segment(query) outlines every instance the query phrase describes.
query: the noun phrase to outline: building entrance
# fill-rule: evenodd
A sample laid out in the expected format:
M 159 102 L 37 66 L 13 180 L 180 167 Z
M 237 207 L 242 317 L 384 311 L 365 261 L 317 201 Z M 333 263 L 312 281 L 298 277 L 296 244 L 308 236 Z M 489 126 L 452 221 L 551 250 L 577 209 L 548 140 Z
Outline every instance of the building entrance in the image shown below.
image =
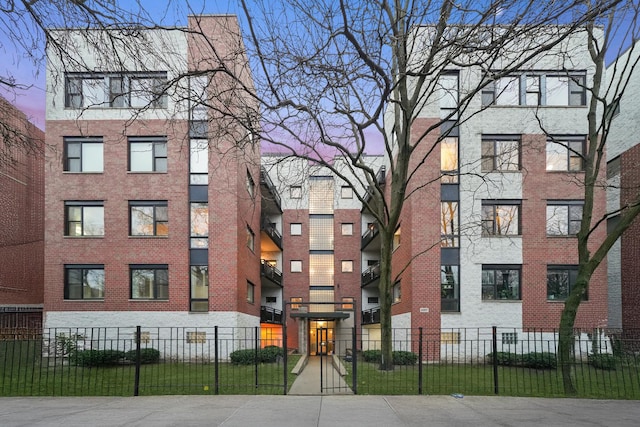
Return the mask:
M 328 355 L 333 354 L 335 346 L 334 337 L 335 321 L 309 320 L 309 355 Z

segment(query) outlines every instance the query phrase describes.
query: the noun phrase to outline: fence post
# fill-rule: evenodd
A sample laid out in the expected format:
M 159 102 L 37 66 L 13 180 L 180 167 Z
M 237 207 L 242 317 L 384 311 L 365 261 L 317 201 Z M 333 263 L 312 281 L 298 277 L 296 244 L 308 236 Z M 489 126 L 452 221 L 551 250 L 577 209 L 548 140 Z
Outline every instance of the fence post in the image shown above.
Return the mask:
M 423 361 L 422 363 L 423 355 L 423 328 L 419 326 L 419 337 L 418 360 L 418 391 L 419 395 L 423 395 Z
M 283 379 L 284 389 L 283 394 L 287 396 L 288 390 L 288 346 L 287 339 L 286 310 L 287 304 L 285 303 L 283 304 L 282 323 L 282 328 L 283 334 L 282 332 L 283 339 L 282 337 L 283 349 L 284 353 L 283 356 L 283 374 L 284 378 Z
M 139 324 L 136 328 L 136 334 L 135 338 L 136 350 L 135 372 L 134 383 L 134 396 L 139 396 L 140 371 L 141 363 L 141 350 L 140 346 L 141 342 L 141 327 Z
M 260 332 L 259 327 L 254 327 L 254 349 L 255 359 L 254 357 L 255 365 L 255 388 L 258 389 L 259 383 L 258 376 L 259 354 L 259 336 Z
M 494 394 L 499 395 L 499 384 L 498 371 L 497 340 L 497 327 L 492 325 L 492 349 L 493 355 L 492 362 L 493 366 L 494 388 Z
M 214 328 L 214 394 L 217 395 L 219 394 L 219 352 L 218 329 L 217 324 Z
M 352 350 L 351 354 L 352 364 L 352 370 L 353 374 L 352 381 L 352 390 L 355 396 L 357 394 L 357 385 L 358 381 L 357 374 L 357 353 L 358 355 L 356 344 L 357 346 L 357 330 L 354 326 L 352 329 Z

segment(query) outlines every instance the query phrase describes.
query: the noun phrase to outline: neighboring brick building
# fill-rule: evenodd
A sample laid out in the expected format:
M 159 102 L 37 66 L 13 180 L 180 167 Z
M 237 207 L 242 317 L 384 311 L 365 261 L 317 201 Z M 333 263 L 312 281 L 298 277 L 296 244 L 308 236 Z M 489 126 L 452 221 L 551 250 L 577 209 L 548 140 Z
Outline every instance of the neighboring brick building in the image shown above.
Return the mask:
M 43 152 L 44 133 L 29 121 L 25 115 L 6 100 L 0 96 L 0 336 L 4 328 L 16 328 L 39 329 L 42 321 L 44 254 L 44 158 Z

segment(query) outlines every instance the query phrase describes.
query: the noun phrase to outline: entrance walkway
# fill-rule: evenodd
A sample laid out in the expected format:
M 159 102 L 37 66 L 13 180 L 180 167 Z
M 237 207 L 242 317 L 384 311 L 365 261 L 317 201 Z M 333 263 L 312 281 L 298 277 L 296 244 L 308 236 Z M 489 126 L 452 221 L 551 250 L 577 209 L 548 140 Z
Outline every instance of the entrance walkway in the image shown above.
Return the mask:
M 309 359 L 305 367 L 293 383 L 288 393 L 290 395 L 319 395 L 342 394 L 353 394 L 351 389 L 337 370 L 332 366 L 332 356 L 309 356 Z M 321 357 L 323 362 L 322 385 L 322 391 L 321 388 Z

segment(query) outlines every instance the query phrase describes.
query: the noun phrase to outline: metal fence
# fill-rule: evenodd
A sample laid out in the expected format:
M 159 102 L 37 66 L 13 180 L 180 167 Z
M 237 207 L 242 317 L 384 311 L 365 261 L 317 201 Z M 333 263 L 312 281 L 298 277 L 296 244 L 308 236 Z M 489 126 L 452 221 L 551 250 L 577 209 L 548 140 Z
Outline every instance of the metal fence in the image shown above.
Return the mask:
M 46 329 L 38 336 L 20 334 L 6 335 L 20 338 L 0 341 L 0 396 L 73 396 L 108 395 L 119 396 L 173 394 L 286 394 L 296 377 L 291 372 L 302 355 L 283 351 L 283 337 L 262 339 L 259 327 L 243 328 L 177 328 L 68 328 Z M 556 361 L 557 332 L 508 328 L 393 329 L 394 370 L 380 371 L 380 330 L 370 326 L 354 333 L 336 333 L 332 357 L 342 362 L 344 381 L 356 394 L 459 394 L 527 396 L 563 396 L 562 375 Z M 640 331 L 597 330 L 576 330 L 573 351 L 572 377 L 580 397 L 640 399 Z

